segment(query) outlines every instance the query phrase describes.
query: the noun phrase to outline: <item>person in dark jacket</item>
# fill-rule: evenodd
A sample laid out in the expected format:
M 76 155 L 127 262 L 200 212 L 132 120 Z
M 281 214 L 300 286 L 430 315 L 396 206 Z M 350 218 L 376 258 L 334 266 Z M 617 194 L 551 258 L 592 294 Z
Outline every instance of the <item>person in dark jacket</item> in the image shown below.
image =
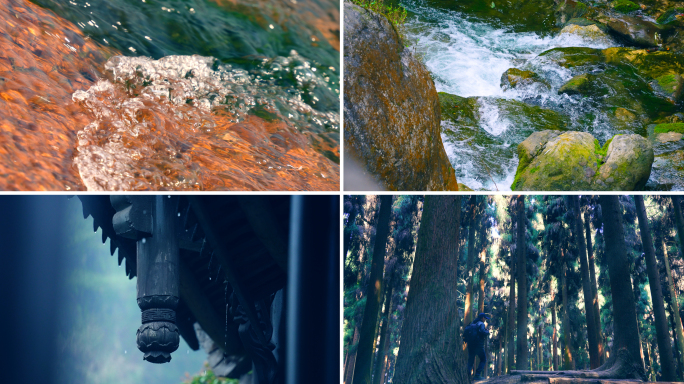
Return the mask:
M 479 363 L 474 376 L 472 379 L 473 381 L 482 379 L 482 373 L 484 370 L 486 364 L 485 343 L 489 335 L 485 321 L 490 319 L 490 317 L 484 313 L 480 313 L 476 319 L 470 324 L 474 324 L 477 328 L 477 337 L 476 337 L 468 343 L 468 374 L 472 373 L 475 357 L 476 355 L 479 359 Z

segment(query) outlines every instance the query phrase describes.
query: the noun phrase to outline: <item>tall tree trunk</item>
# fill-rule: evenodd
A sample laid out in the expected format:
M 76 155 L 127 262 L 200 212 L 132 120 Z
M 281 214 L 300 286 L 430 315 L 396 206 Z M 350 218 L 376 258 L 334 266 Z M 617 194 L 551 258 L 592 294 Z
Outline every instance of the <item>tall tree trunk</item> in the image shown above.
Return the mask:
M 475 257 L 475 235 L 477 231 L 476 218 L 476 195 L 471 195 L 469 203 L 470 205 L 470 217 L 468 231 L 468 243 L 467 266 L 466 272 L 467 276 L 467 281 L 463 326 L 469 325 L 472 320 L 473 288 L 473 278 L 474 270 L 473 272 Z
M 426 195 L 422 220 L 420 226 L 410 287 L 401 334 L 401 342 L 393 382 L 397 384 L 418 384 L 467 383 L 469 379 L 466 370 L 466 356 L 462 349 L 457 300 L 457 280 L 460 213 L 460 196 L 449 195 L 445 196 Z
M 670 262 L 668 259 L 667 248 L 663 239 L 663 253 L 665 260 L 665 270 L 667 274 L 668 287 L 670 288 L 670 297 L 672 297 L 672 313 L 674 317 L 675 327 L 677 331 L 677 339 L 679 354 L 680 366 L 683 372 L 684 370 L 684 332 L 682 332 L 682 321 L 679 315 L 679 303 L 677 300 L 677 293 L 670 269 Z M 682 219 L 681 196 L 674 195 L 676 196 L 672 196 L 672 205 L 674 206 L 675 214 L 675 221 L 677 224 L 677 236 L 679 239 L 679 248 L 680 252 L 684 253 L 684 220 Z
M 527 310 L 527 299 L 526 248 L 525 240 L 526 226 L 526 222 L 524 202 L 524 194 L 517 197 L 518 203 L 517 236 L 516 245 L 518 265 L 517 271 L 518 281 L 518 304 L 517 309 L 518 313 L 517 324 L 518 329 L 517 342 L 517 367 L 522 370 L 529 370 L 528 357 L 527 332 L 528 315 Z
M 629 266 L 626 253 L 626 248 L 623 224 L 622 209 L 617 195 L 601 195 L 600 200 L 602 211 L 604 227 L 605 249 L 605 256 L 607 260 L 613 306 L 614 332 L 612 353 L 607 364 L 612 368 L 623 349 L 627 352 L 631 360 L 640 371 L 636 374 L 644 375 L 639 333 L 637 322 L 635 300 L 632 288 Z
M 680 349 L 678 341 L 679 337 L 675 337 L 676 341 L 674 344 L 674 352 L 678 357 L 680 354 Z M 669 318 L 670 320 L 670 324 L 673 329 L 676 327 L 675 324 L 675 320 L 674 316 L 670 316 Z M 682 374 L 682 367 L 680 366 L 677 372 L 678 379 L 679 378 L 681 378 Z M 670 309 L 672 309 L 671 306 Z
M 393 290 L 394 270 L 388 270 L 386 274 L 390 274 L 389 281 L 385 290 L 385 308 L 382 315 L 382 325 L 380 331 L 380 338 L 379 349 L 377 355 L 376 363 L 374 367 L 373 383 L 377 384 L 381 384 L 382 382 L 385 357 L 389 343 L 389 320 L 390 316 L 391 300 Z
M 486 271 L 486 267 L 485 260 L 486 256 L 485 239 L 482 239 L 482 250 L 480 254 L 479 269 L 479 283 L 478 306 L 478 313 L 483 313 L 485 310 L 485 293 Z
M 645 208 L 643 196 L 639 195 L 633 196 L 635 202 L 642 242 L 645 254 L 647 270 L 654 314 L 658 345 L 658 349 L 660 353 L 660 361 L 663 377 L 663 381 L 675 381 L 675 367 L 672 355 L 672 349 L 670 341 L 669 327 L 668 327 L 660 281 L 660 274 L 656 262 L 654 248 Z
M 507 373 L 508 373 L 515 368 L 515 345 L 514 341 L 515 319 L 516 310 L 515 289 L 516 282 L 515 277 L 515 269 L 516 263 L 511 259 L 510 277 L 509 282 L 510 287 L 509 296 L 508 318 L 507 327 Z
M 680 367 L 684 367 L 684 330 L 683 332 L 679 308 L 677 295 L 671 271 L 667 249 L 664 240 L 661 236 L 661 243 L 663 251 L 663 261 L 665 266 L 668 283 L 668 288 L 670 293 L 672 310 L 672 315 L 675 327 L 672 329 L 676 335 L 677 349 L 679 352 L 677 355 L 680 363 Z
M 381 203 L 371 266 L 371 272 L 366 292 L 367 299 L 361 328 L 356 360 L 356 365 L 353 380 L 353 384 L 371 384 L 371 368 L 374 348 L 376 324 L 382 298 L 383 288 L 383 275 L 384 259 L 389 228 L 389 223 L 392 201 L 392 195 L 383 195 L 379 197 Z
M 499 335 L 498 341 L 497 356 L 497 364 L 496 375 L 499 376 L 502 374 L 502 358 L 501 354 L 502 344 L 502 335 Z
M 563 250 L 561 250 L 562 257 L 561 276 L 562 295 L 563 307 L 563 337 L 564 347 L 563 370 L 569 370 L 573 369 L 573 357 L 571 349 L 570 332 L 570 327 L 568 313 L 567 283 L 566 272 L 567 267 Z
M 600 313 L 598 297 L 597 284 L 595 270 L 595 257 L 593 251 L 591 235 L 589 212 L 585 210 L 584 215 L 584 224 L 586 236 L 587 253 L 588 257 L 592 296 L 591 300 L 593 304 L 596 334 L 598 343 L 598 349 L 600 364 L 604 364 L 604 343 L 601 326 Z
M 577 248 L 579 252 L 580 266 L 580 270 L 582 277 L 582 285 L 585 302 L 585 311 L 587 323 L 587 328 L 590 362 L 590 368 L 594 369 L 599 367 L 600 363 L 598 348 L 598 339 L 596 329 L 596 325 L 594 309 L 592 298 L 593 298 L 593 292 L 591 288 L 591 283 L 586 251 L 587 251 L 584 234 L 584 230 L 580 211 L 579 196 L 573 194 L 572 198 L 574 214 L 575 226 L 574 230 Z
M 557 349 L 558 345 L 557 334 L 557 310 L 556 308 L 555 295 L 552 301 L 553 301 L 552 314 L 552 318 L 553 334 L 552 339 L 553 347 L 552 362 L 554 371 L 558 371 L 558 356 Z
M 351 384 L 352 382 L 353 374 L 355 366 L 356 358 L 356 350 L 352 351 L 354 352 L 349 352 L 347 356 L 347 364 L 345 368 L 345 372 L 344 381 L 345 384 Z M 358 343 L 359 335 L 359 328 L 356 324 L 353 337 L 351 345 L 352 346 Z

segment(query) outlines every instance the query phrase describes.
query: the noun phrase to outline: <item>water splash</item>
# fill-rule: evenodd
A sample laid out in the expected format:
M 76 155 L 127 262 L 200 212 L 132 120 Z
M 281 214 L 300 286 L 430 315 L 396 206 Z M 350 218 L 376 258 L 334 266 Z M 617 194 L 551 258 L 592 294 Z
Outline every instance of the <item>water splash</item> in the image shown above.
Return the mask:
M 78 153 L 74 162 L 88 190 L 191 189 L 338 189 L 339 167 L 333 160 L 339 160 L 339 114 L 329 109 L 338 97 L 329 83 L 330 77 L 293 51 L 289 56 L 264 60 L 258 68 L 250 71 L 221 64 L 213 58 L 198 56 L 170 56 L 157 60 L 141 57 L 115 56 L 105 64 L 106 77 L 86 91 L 74 91 L 73 100 L 81 104 L 93 116 L 93 121 L 78 133 Z

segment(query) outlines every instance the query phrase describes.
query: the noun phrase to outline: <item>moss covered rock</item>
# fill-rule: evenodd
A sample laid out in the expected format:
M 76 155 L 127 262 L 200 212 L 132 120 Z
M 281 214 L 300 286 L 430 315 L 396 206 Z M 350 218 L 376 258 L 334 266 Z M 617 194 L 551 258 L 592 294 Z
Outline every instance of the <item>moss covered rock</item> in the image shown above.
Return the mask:
M 591 75 L 585 73 L 572 78 L 562 86 L 559 88 L 558 93 L 561 94 L 567 94 L 571 95 L 576 94 L 587 94 L 591 93 L 592 87 L 592 82 Z
M 536 84 L 542 87 L 549 89 L 550 85 L 537 74 L 534 71 L 522 70 L 515 68 L 510 68 L 502 74 L 501 81 L 501 88 L 505 90 L 513 88 L 528 86 Z
M 640 8 L 639 5 L 631 1 L 627 0 L 615 0 L 610 3 L 610 7 L 616 11 L 619 12 L 623 13 L 627 13 L 635 11 Z
M 652 166 L 654 159 L 654 153 L 651 143 L 646 139 L 639 135 L 631 134 L 633 135 L 618 135 L 614 137 L 608 146 L 605 158 L 599 169 L 594 181 L 595 190 L 627 191 L 636 190 L 643 190 L 650 176 Z
M 600 147 L 597 140 L 590 134 L 585 132 L 572 132 L 544 131 L 535 133 L 518 145 L 519 164 L 514 182 L 511 188 L 515 190 L 551 191 L 571 190 L 624 191 L 643 189 L 649 177 L 654 157 L 653 149 L 649 141 L 638 135 L 617 135 L 607 142 L 604 147 Z
M 344 124 L 345 149 L 351 152 L 372 176 L 376 177 L 388 190 L 458 190 L 455 174 L 444 149 L 441 138 L 439 98 L 429 73 L 422 63 L 411 55 L 394 28 L 386 18 L 352 4 L 344 3 L 344 16 L 345 31 L 344 48 L 345 55 Z
M 662 124 L 659 124 L 654 127 L 654 133 L 658 134 L 661 133 L 665 133 L 674 132 L 684 134 L 684 123 L 666 123 Z
M 591 190 L 592 182 L 598 166 L 598 161 L 595 151 L 594 137 L 590 134 L 585 132 L 567 132 L 559 134 L 554 133 L 546 134 L 538 131 L 518 146 L 518 153 L 522 163 L 529 161 L 526 167 L 518 168 L 512 190 L 552 191 L 565 190 Z

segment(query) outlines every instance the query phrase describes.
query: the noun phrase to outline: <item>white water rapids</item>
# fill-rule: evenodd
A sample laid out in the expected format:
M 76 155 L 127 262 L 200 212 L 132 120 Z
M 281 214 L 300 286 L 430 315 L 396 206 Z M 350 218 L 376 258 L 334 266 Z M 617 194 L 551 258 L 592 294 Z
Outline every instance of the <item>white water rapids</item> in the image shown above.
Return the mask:
M 540 53 L 556 47 L 577 47 L 606 48 L 619 45 L 610 39 L 588 39 L 581 36 L 566 33 L 546 37 L 530 32 L 513 32 L 495 28 L 486 23 L 475 20 L 467 20 L 465 16 L 457 12 L 432 8 L 403 1 L 403 6 L 411 13 L 406 22 L 406 33 L 410 48 L 423 60 L 433 77 L 438 92 L 444 92 L 464 97 L 479 96 L 479 125 L 495 143 L 483 145 L 470 140 L 451 140 L 442 132 L 442 138 L 447 154 L 456 171 L 458 181 L 475 190 L 509 190 L 514 178 L 518 161 L 516 152 L 517 144 L 525 138 L 515 134 L 516 128 L 525 123 L 524 118 L 509 115 L 494 102 L 495 98 L 524 101 L 558 111 L 570 118 L 570 129 L 590 132 L 602 143 L 614 134 L 599 112 L 591 123 L 580 122 L 580 112 L 591 108 L 591 101 L 557 94 L 558 88 L 572 77 L 569 70 L 537 58 Z M 509 68 L 530 69 L 542 74 L 551 83 L 551 89 L 527 88 L 523 91 L 515 90 L 501 90 L 500 83 L 502 74 Z M 450 121 L 443 121 L 442 125 L 443 131 L 454 127 Z

